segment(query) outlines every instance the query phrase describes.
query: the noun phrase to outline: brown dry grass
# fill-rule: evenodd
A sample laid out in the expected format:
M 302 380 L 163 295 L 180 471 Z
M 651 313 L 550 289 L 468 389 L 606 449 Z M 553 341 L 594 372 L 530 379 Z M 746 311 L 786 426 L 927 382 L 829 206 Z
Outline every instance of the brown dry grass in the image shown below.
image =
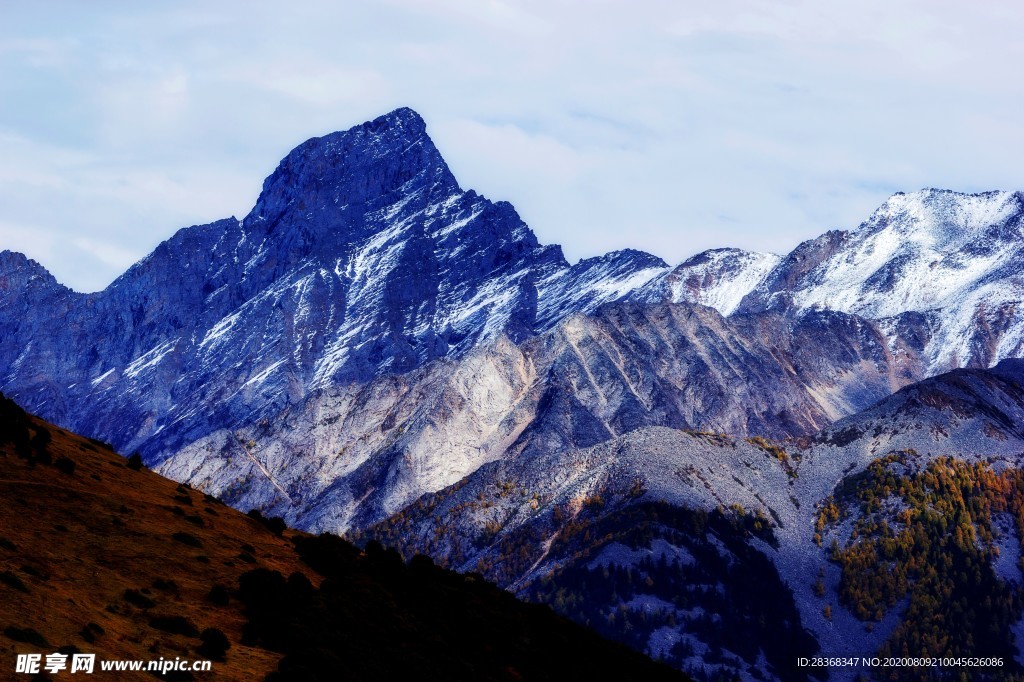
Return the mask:
M 205 496 L 146 470 L 135 471 L 127 467 L 125 459 L 103 446 L 46 423 L 54 439 L 49 448 L 54 457 L 68 456 L 78 465 L 71 476 L 52 466 L 32 465 L 14 455 L 10 446 L 0 446 L 0 536 L 16 548 L 0 546 L 0 573 L 11 571 L 29 589 L 27 594 L 0 581 L 0 679 L 29 679 L 14 674 L 16 653 L 51 653 L 61 646 L 73 645 L 102 659 L 204 658 L 197 653 L 198 638 L 169 634 L 148 625 L 153 616 L 184 616 L 201 631 L 209 626 L 221 629 L 232 643 L 224 663 L 215 662 L 211 673 L 195 673 L 197 680 L 259 680 L 277 665 L 279 654 L 239 644 L 244 618 L 240 604 L 232 599 L 227 606 L 217 606 L 205 599 L 214 583 L 235 590 L 240 574 L 260 566 L 288 574 L 301 570 L 316 584 L 320 578 L 300 561 L 288 540 L 295 532 L 286 530 L 283 538 L 275 536 L 260 523 Z M 14 641 L 1 633 L 9 626 L 35 629 L 47 639 L 49 648 Z M 128 589 L 138 590 L 157 603 L 147 610 L 130 604 L 123 596 Z M 98 670 L 90 679 L 155 679 L 147 673 L 101 674 Z M 105 631 L 91 644 L 79 634 L 88 623 L 96 623 Z M 186 533 L 200 540 L 202 548 L 191 547 L 172 538 L 175 533 Z M 175 582 L 177 591 L 153 587 L 158 580 Z M 245 544 L 254 549 L 248 562 L 242 558 Z M 56 676 L 72 678 L 66 670 Z

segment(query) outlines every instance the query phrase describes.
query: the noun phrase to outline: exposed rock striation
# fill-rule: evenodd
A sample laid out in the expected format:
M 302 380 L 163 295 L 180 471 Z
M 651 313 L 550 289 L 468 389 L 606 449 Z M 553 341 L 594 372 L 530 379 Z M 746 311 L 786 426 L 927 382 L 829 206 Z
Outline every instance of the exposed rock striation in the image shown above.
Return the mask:
M 108 440 L 124 451 L 138 450 L 153 463 L 216 429 L 251 424 L 274 415 L 321 387 L 364 383 L 380 375 L 401 375 L 437 358 L 458 358 L 480 343 L 503 335 L 517 343 L 571 315 L 615 299 L 667 268 L 658 258 L 637 252 L 622 252 L 569 267 L 558 246 L 543 246 L 507 202 L 494 203 L 458 185 L 414 111 L 403 108 L 347 131 L 308 140 L 288 155 L 266 181 L 254 209 L 243 220 L 229 219 L 181 230 L 101 292 L 80 295 L 61 286 L 38 264 L 6 251 L 0 258 L 0 385 L 29 409 L 69 428 Z

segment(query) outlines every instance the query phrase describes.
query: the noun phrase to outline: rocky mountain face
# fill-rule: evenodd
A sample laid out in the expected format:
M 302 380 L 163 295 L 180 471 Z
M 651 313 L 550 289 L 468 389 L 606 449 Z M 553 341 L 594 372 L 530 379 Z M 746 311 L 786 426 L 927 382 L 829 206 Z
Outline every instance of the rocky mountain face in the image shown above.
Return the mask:
M 903 388 L 870 408 L 850 417 L 837 421 L 813 437 L 816 449 L 831 447 L 840 448 L 862 465 L 886 450 L 915 450 L 925 454 L 961 453 L 965 457 L 982 453 L 993 456 L 1016 456 L 1024 453 L 1024 359 L 1008 359 L 989 369 L 958 369 Z
M 658 258 L 637 252 L 620 252 L 569 267 L 557 246 L 542 246 L 508 203 L 495 203 L 460 188 L 427 135 L 421 117 L 405 108 L 345 132 L 311 139 L 288 155 L 267 181 L 249 216 L 183 229 L 100 293 L 80 294 L 62 287 L 37 264 L 9 251 L 0 256 L 0 321 L 6 333 L 0 344 L 0 386 L 28 408 L 56 422 L 111 442 L 124 451 L 140 450 L 149 462 L 160 460 L 215 429 L 250 424 L 273 416 L 317 388 L 366 382 L 377 376 L 403 374 L 437 358 L 459 358 L 476 345 L 503 335 L 518 343 L 573 313 L 588 311 L 643 283 L 667 267 Z
M 591 446 L 651 425 L 739 434 L 754 433 L 783 438 L 814 432 L 842 416 L 874 404 L 911 380 L 919 369 L 912 347 L 893 355 L 876 325 L 841 313 L 816 313 L 797 318 L 771 313 L 724 318 L 712 308 L 682 304 L 643 305 L 623 302 L 568 319 L 550 331 L 516 345 L 506 337 L 479 347 L 460 361 L 439 361 L 405 374 L 319 392 L 270 420 L 240 429 L 222 428 L 183 448 L 161 464 L 160 472 L 220 496 L 238 508 L 262 508 L 306 529 L 340 532 L 377 522 L 426 494 L 455 483 L 489 461 L 510 459 L 531 462 L 544 454 Z
M 861 655 L 901 643 L 901 610 L 871 598 L 854 527 L 885 553 L 903 547 L 893 528 L 940 538 L 925 491 L 934 479 L 964 482 L 970 493 L 949 496 L 1007 519 L 1018 507 L 1012 476 L 1024 451 L 1020 356 L 1024 327 L 1018 310 L 1024 295 L 1024 197 L 1018 193 L 960 194 L 935 190 L 895 195 L 856 230 L 829 232 L 783 256 L 718 248 L 671 267 L 653 255 L 627 249 L 569 265 L 557 246 L 543 246 L 510 206 L 460 188 L 413 111 L 401 109 L 355 128 L 305 142 L 280 162 L 249 216 L 183 229 L 99 293 L 74 293 L 20 253 L 0 252 L 0 389 L 50 421 L 141 454 L 157 470 L 244 509 L 259 508 L 303 529 L 355 533 L 421 552 L 458 569 L 480 571 L 505 586 L 703 678 L 807 679 L 791 662 L 809 652 Z M 977 566 L 993 564 L 987 516 L 977 525 L 980 541 L 956 545 Z M 998 577 L 978 574 L 990 604 L 1013 574 L 1002 563 Z M 882 591 L 890 595 L 927 576 L 921 574 Z M 949 453 L 972 469 L 943 463 Z
M 886 605 L 879 621 L 856 610 L 843 589 L 851 580 L 828 541 L 837 536 L 847 543 L 857 514 L 833 530 L 828 512 L 842 493 L 862 483 L 871 464 L 895 453 L 914 460 L 919 471 L 949 455 L 968 465 L 1006 472 L 1021 471 L 1024 440 L 1024 361 L 1008 360 L 989 370 L 959 370 L 908 386 L 874 406 L 822 430 L 812 438 L 778 443 L 757 437 L 741 438 L 705 431 L 643 427 L 586 448 L 552 449 L 534 458 L 508 458 L 489 463 L 450 487 L 425 497 L 358 535 L 391 543 L 407 553 L 425 552 L 459 571 L 478 571 L 528 599 L 538 600 L 705 680 L 722 673 L 744 679 L 805 679 L 809 671 L 793 668 L 792 660 L 820 646 L 822 655 L 862 656 L 879 650 L 906 625 L 925 627 L 925 616 Z M 998 579 L 1007 585 L 1024 584 L 1024 576 L 1013 558 L 1021 555 L 1013 521 L 995 539 L 1008 559 L 998 566 Z M 878 499 L 878 508 L 894 529 L 908 522 L 896 516 L 907 505 L 894 489 Z M 833 670 L 831 679 L 850 679 L 864 670 Z M 744 629 L 761 622 L 781 637 Z M 769 604 L 763 594 L 775 590 L 782 596 Z
M 1024 289 L 1024 196 L 1019 192 L 992 192 L 973 195 L 931 189 L 893 196 L 856 230 L 830 232 L 802 244 L 785 258 L 744 297 L 737 311 L 748 312 L 776 308 L 790 310 L 831 309 L 878 320 L 892 337 L 916 336 L 927 360 L 927 376 L 958 367 L 986 367 L 1021 354 L 1024 322 L 1019 309 Z
M 309 140 L 290 153 L 268 179 L 249 216 L 183 229 L 100 293 L 80 294 L 61 286 L 40 266 L 13 252 L 0 254 L 0 387 L 39 414 L 159 463 L 219 431 L 252 428 L 339 387 L 352 391 L 383 376 L 403 376 L 439 359 L 457 360 L 504 337 L 517 345 L 609 303 L 627 299 L 648 307 L 668 302 L 714 307 L 728 322 L 702 311 L 669 334 L 686 340 L 693 357 L 653 372 L 662 381 L 633 407 L 576 407 L 574 401 L 608 402 L 595 392 L 561 403 L 574 432 L 549 442 L 587 443 L 642 424 L 719 428 L 772 436 L 813 432 L 827 421 L 848 415 L 910 381 L 956 366 L 985 366 L 1018 353 L 1022 329 L 1015 308 L 1020 295 L 1020 196 L 1013 194 L 962 195 L 931 190 L 893 197 L 856 231 L 829 233 L 783 257 L 725 249 L 701 253 L 673 269 L 652 255 L 626 250 L 568 265 L 557 246 L 542 246 L 508 203 L 495 203 L 459 187 L 414 111 L 402 109 L 350 130 Z M 641 371 L 651 340 L 625 339 L 626 329 L 614 340 L 616 357 L 568 358 L 567 374 L 549 371 L 531 393 L 553 398 L 594 382 L 591 361 Z M 788 334 L 798 342 L 762 362 L 746 356 L 768 333 Z M 833 358 L 799 351 L 814 347 L 845 324 L 844 340 L 835 368 L 816 366 Z M 720 379 L 731 375 L 732 386 L 752 386 L 741 402 L 722 395 Z M 786 391 L 761 396 L 759 387 L 776 377 L 785 375 Z M 719 388 L 707 391 L 708 381 L 682 382 L 705 366 Z M 705 336 L 720 350 L 701 356 Z M 573 362 L 586 380 L 571 379 Z M 771 315 L 792 321 L 757 323 Z M 745 344 L 719 343 L 733 334 Z M 622 375 L 629 392 L 638 381 Z M 617 410 L 621 425 L 604 418 Z M 855 358 L 867 360 L 855 370 L 849 363 Z

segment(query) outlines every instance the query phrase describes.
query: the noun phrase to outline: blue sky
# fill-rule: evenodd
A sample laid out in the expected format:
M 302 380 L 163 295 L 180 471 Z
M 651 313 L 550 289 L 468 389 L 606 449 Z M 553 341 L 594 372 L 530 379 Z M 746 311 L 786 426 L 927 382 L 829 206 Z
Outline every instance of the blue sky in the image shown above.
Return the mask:
M 729 0 L 720 3 L 641 0 L 631 2 L 396 0 L 289 3 L 96 0 L 83 2 L 4 3 L 0 8 L 0 247 L 23 251 L 78 290 L 98 290 L 180 227 L 247 213 L 280 157 L 305 138 L 347 128 L 402 105 L 416 108 L 462 186 L 514 204 L 544 243 L 561 243 L 570 261 L 623 247 L 643 248 L 675 263 L 707 247 L 730 246 L 782 252 L 828 229 L 854 227 L 893 192 L 932 186 L 967 191 L 1023 189 L 1024 77 L 1023 12 L 1010 3 L 863 1 L 852 3 Z

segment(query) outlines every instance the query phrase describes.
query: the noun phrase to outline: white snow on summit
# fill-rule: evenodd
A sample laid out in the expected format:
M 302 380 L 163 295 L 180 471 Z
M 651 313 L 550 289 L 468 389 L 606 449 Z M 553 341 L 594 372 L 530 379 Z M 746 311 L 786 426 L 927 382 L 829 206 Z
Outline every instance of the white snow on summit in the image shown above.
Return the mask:
M 877 318 L 889 317 L 908 311 L 924 312 L 939 307 L 956 306 L 966 293 L 977 288 L 997 269 L 1021 254 L 1021 224 L 1006 224 L 1021 208 L 1019 195 L 1007 192 L 970 195 L 938 190 L 924 190 L 915 193 L 894 195 L 857 230 L 849 234 L 841 250 L 807 275 L 807 280 L 793 292 L 794 303 L 801 308 L 820 307 Z M 1014 299 L 1019 298 L 1020 288 L 1015 287 L 1007 294 Z M 1005 292 L 991 291 L 998 299 Z
M 646 301 L 669 300 L 674 303 L 690 302 L 715 308 L 724 316 L 728 316 L 736 310 L 745 296 L 761 284 L 782 258 L 776 254 L 752 252 L 737 249 L 725 248 L 706 251 L 696 255 L 650 282 L 633 295 L 639 300 Z

